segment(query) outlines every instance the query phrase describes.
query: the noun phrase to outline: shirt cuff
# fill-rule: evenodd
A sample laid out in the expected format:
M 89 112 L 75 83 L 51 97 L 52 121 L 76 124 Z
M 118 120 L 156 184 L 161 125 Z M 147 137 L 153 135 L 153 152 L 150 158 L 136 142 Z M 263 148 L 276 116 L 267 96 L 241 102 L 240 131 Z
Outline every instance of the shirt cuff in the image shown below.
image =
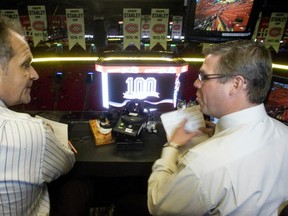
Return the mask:
M 175 148 L 171 147 L 166 147 L 162 149 L 162 151 L 161 158 L 166 162 L 164 163 L 176 165 L 178 161 L 179 150 Z

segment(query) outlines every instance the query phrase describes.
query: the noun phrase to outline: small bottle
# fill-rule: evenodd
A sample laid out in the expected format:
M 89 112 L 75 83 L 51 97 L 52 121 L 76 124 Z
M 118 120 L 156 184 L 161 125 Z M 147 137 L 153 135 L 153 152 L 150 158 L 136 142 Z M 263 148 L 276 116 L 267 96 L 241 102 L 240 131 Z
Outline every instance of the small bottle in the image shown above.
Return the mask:
M 186 100 L 183 98 L 182 98 L 178 100 L 177 105 L 177 110 L 181 110 L 186 108 Z
M 192 107 L 196 105 L 197 105 L 197 101 L 192 97 L 187 104 L 187 108 Z

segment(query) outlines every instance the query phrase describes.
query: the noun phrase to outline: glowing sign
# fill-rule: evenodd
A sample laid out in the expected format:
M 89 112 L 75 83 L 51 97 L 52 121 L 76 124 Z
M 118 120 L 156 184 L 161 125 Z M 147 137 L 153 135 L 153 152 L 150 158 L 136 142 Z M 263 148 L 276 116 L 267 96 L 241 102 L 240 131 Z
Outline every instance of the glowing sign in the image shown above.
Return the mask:
M 106 73 L 166 73 L 179 74 L 188 70 L 188 65 L 180 66 L 107 66 L 95 64 L 95 70 L 99 72 Z
M 123 94 L 123 98 L 128 99 L 139 99 L 141 100 L 146 98 L 150 96 L 159 98 L 159 94 L 160 93 L 156 92 L 157 82 L 155 78 L 149 77 L 146 79 L 145 79 L 142 77 L 138 77 L 134 79 L 132 78 L 134 77 L 128 77 L 126 80 L 127 87 L 127 91 L 124 93 Z
M 136 99 L 141 100 L 153 106 L 171 106 L 171 108 L 176 106 L 176 101 L 180 83 L 179 78 L 180 74 L 188 70 L 188 64 L 160 65 L 109 65 L 105 65 L 101 64 L 95 64 L 96 71 L 101 73 L 103 107 L 109 109 L 110 106 L 117 107 L 123 107 L 128 101 Z

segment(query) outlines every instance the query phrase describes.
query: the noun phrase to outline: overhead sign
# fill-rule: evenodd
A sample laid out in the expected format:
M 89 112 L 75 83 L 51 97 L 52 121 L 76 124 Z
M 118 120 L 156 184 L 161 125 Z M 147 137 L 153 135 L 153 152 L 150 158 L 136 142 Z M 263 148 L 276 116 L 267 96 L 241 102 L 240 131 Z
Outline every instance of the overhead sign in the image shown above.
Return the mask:
M 34 47 L 36 47 L 39 43 L 41 41 L 46 41 L 48 37 L 47 32 L 47 23 L 46 10 L 44 5 L 40 5 L 38 6 L 28 6 L 28 11 L 30 22 L 33 37 Z
M 134 46 L 138 48 L 139 51 L 140 49 L 140 45 L 141 39 L 140 35 L 141 25 L 141 9 L 135 8 L 124 8 L 123 11 L 123 32 L 124 36 L 123 41 L 123 49 L 125 50 L 130 44 L 134 44 Z
M 11 19 L 14 19 L 17 23 L 18 21 L 18 25 L 21 26 L 21 24 L 19 16 L 18 10 L 0 10 L 0 14 L 5 17 L 7 17 Z
M 168 29 L 169 13 L 169 9 L 157 9 L 153 8 L 151 11 L 151 30 L 150 45 L 150 49 L 152 49 L 155 45 L 159 43 L 164 49 L 165 51 L 167 48 L 167 35 Z
M 67 28 L 68 34 L 69 50 L 71 50 L 74 46 L 74 45 L 78 43 L 85 51 L 86 49 L 85 35 L 84 16 L 83 9 L 66 9 Z
M 8 18 L 18 20 L 20 24 L 18 10 L 0 10 L 0 14 L 3 16 L 8 17 Z
M 172 26 L 171 35 L 172 39 L 180 40 L 182 35 L 182 25 L 183 17 L 181 16 L 173 16 L 173 22 Z
M 150 32 L 151 16 L 149 15 L 142 15 L 141 22 L 141 28 L 142 26 L 141 33 L 141 38 L 150 38 Z
M 275 12 L 271 14 L 271 16 L 268 28 L 267 34 L 265 40 L 265 46 L 268 47 L 272 46 L 275 50 L 277 53 L 279 50 L 280 44 L 281 38 L 282 40 L 283 35 L 287 20 L 288 14 L 288 13 L 278 13 Z

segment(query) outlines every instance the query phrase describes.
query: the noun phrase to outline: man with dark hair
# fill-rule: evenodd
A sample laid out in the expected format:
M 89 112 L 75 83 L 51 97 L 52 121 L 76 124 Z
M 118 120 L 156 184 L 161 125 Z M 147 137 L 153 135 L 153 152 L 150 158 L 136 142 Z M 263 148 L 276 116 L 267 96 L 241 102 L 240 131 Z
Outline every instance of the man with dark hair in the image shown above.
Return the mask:
M 287 185 L 288 179 L 288 127 L 282 123 L 268 116 L 263 103 L 270 88 L 272 73 L 272 64 L 270 52 L 262 44 L 249 41 L 234 41 L 210 46 L 204 50 L 205 59 L 200 69 L 198 78 L 193 85 L 197 88 L 196 99 L 200 106 L 200 110 L 205 114 L 218 118 L 214 133 L 209 139 L 193 147 L 189 146 L 192 138 L 198 135 L 201 131 L 188 132 L 184 129 L 185 121 L 177 128 L 168 143 L 164 145 L 161 158 L 157 160 L 153 166 L 153 170 L 148 183 L 148 205 L 150 213 L 157 216 L 164 215 L 232 215 L 237 216 L 278 215 L 281 204 L 288 200 L 288 189 Z

